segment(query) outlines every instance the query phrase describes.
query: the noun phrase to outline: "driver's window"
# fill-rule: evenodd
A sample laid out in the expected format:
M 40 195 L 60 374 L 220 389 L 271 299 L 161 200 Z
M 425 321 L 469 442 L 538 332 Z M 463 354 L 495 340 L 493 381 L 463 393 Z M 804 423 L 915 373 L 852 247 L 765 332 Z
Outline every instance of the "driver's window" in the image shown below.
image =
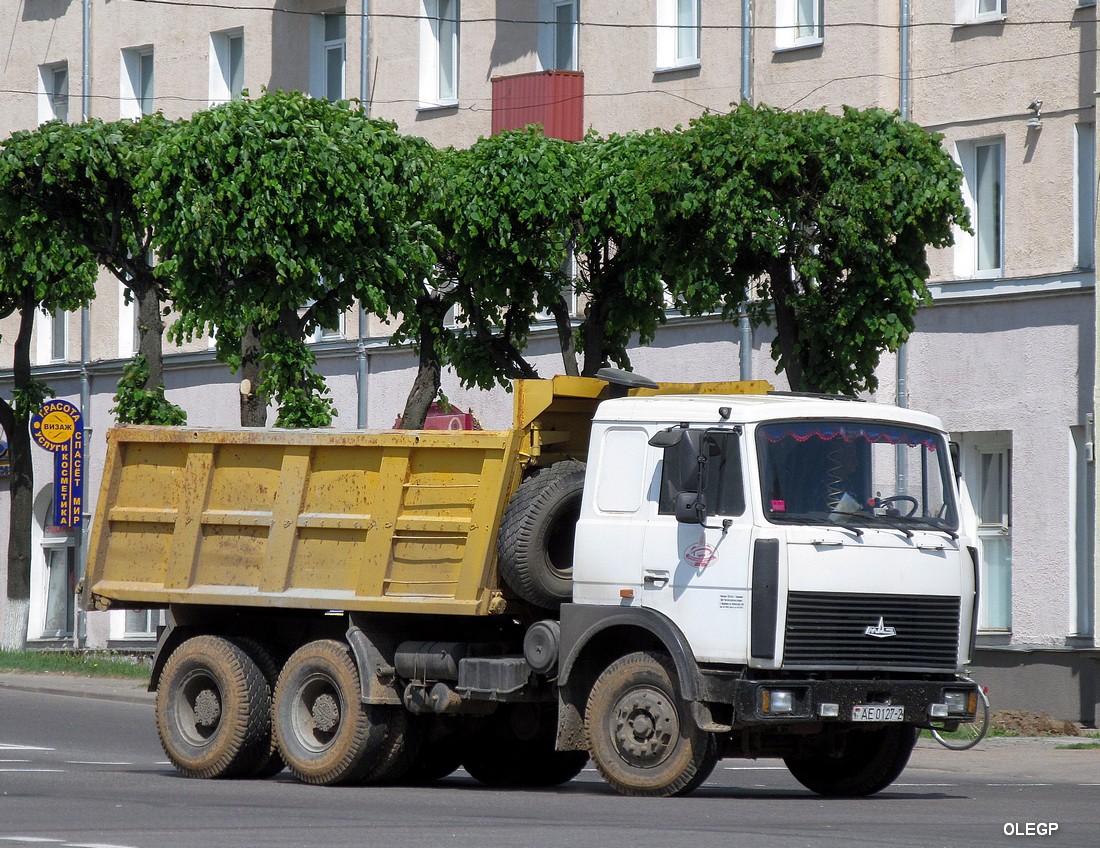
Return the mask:
M 745 509 L 745 498 L 739 435 L 734 431 L 714 431 L 703 435 L 702 445 L 707 457 L 704 490 L 708 514 L 720 516 L 741 516 Z M 698 469 L 696 465 L 685 466 L 680 459 L 680 445 L 664 449 L 659 505 L 659 514 L 674 514 L 677 495 L 684 491 L 695 491 Z

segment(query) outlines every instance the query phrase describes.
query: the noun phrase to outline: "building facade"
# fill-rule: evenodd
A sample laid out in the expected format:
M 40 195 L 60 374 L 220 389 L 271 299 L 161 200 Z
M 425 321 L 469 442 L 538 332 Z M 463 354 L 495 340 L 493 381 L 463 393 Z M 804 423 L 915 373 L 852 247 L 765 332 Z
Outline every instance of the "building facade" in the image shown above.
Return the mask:
M 963 473 L 981 517 L 984 560 L 977 675 L 991 686 L 995 707 L 1040 710 L 1094 724 L 1099 701 L 1095 561 L 1094 412 L 1096 384 L 1096 5 L 1088 0 L 1009 3 L 1005 0 L 902 0 L 891 4 L 848 0 L 495 0 L 280 0 L 239 4 L 224 0 L 16 0 L 0 5 L 0 137 L 52 118 L 113 120 L 158 110 L 171 118 L 264 89 L 293 88 L 331 99 L 347 98 L 435 144 L 464 146 L 496 129 L 537 120 L 563 137 L 682 125 L 705 111 L 725 111 L 742 99 L 786 109 L 889 108 L 939 134 L 961 167 L 975 232 L 957 234 L 955 247 L 929 254 L 933 304 L 919 313 L 917 331 L 900 355 L 883 357 L 877 396 L 940 414 L 963 447 Z M 115 382 L 134 350 L 134 315 L 116 280 L 105 277 L 87 314 L 42 315 L 36 323 L 35 367 L 61 396 L 82 405 L 89 424 L 88 507 L 93 509 Z M 148 645 L 159 613 L 79 614 L 70 591 L 80 571 L 80 537 L 50 526 L 51 469 L 45 452 L 36 458 L 35 542 L 30 637 L 34 644 Z M 415 360 L 387 343 L 386 327 L 351 312 L 316 340 L 318 361 L 340 410 L 336 427 L 389 427 L 404 404 Z M 753 333 L 749 351 L 737 327 L 712 320 L 687 320 L 672 314 L 654 344 L 631 352 L 634 369 L 656 379 L 731 379 L 743 374 L 776 381 L 766 328 Z M 237 383 L 201 340 L 167 355 L 167 392 L 196 425 L 235 425 Z M 491 427 L 509 423 L 511 399 L 504 393 L 465 392 L 446 377 L 447 396 Z M 544 377 L 558 372 L 550 326 L 533 342 Z M 1 324 L 0 368 L 11 368 L 11 318 Z M 0 544 L 6 544 L 7 510 L 0 508 Z

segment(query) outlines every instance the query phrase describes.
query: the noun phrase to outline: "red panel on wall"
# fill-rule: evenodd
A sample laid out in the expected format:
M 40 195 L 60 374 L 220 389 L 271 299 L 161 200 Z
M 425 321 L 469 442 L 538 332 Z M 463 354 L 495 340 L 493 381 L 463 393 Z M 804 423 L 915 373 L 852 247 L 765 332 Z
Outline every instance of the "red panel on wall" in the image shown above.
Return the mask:
M 582 72 L 554 70 L 492 78 L 492 132 L 496 134 L 504 130 L 521 128 L 533 123 L 541 124 L 546 135 L 570 141 L 579 141 L 584 135 L 583 103 L 584 99 L 584 76 Z

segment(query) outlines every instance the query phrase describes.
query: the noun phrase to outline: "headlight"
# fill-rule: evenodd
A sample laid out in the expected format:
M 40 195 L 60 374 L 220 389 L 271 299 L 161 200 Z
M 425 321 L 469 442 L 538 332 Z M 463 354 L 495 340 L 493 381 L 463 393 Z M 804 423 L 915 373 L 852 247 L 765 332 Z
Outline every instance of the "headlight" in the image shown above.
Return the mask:
M 957 714 L 971 712 L 970 703 L 971 693 L 963 691 L 948 691 L 944 693 L 943 702 L 947 706 L 949 713 Z
M 762 695 L 762 712 L 774 714 L 779 713 L 789 713 L 793 712 L 794 706 L 794 692 L 791 690 L 777 689 L 764 689 Z

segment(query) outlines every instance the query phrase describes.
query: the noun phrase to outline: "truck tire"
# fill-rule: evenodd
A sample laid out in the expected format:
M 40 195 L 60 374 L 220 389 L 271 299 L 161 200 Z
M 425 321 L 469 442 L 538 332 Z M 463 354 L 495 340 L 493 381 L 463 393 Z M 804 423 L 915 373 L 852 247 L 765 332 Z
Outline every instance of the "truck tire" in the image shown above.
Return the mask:
M 498 537 L 498 562 L 501 575 L 507 584 L 520 598 L 537 607 L 554 610 L 572 597 L 573 545 L 584 483 L 585 467 L 580 461 L 568 460 L 555 463 L 523 481 L 505 509 Z
M 286 765 L 299 780 L 309 784 L 330 785 L 353 783 L 364 778 L 387 744 L 393 712 L 380 706 L 361 704 L 359 673 L 349 648 L 343 643 L 332 640 L 320 640 L 306 644 L 291 655 L 279 676 L 275 694 L 273 715 L 275 736 L 279 752 Z
M 687 704 L 679 697 L 675 668 L 671 658 L 662 652 L 645 651 L 632 653 L 612 663 L 598 678 L 590 693 L 586 707 L 585 722 L 592 759 L 605 781 L 619 793 L 632 796 L 668 797 L 688 794 L 708 779 L 719 758 L 716 736 L 697 728 Z
M 244 650 L 255 663 L 263 675 L 265 682 L 264 702 L 255 706 L 266 716 L 263 733 L 266 740 L 266 753 L 259 756 L 254 768 L 245 776 L 257 779 L 267 779 L 283 771 L 286 766 L 278 752 L 272 725 L 272 713 L 275 688 L 280 670 L 272 652 L 262 643 L 249 637 L 235 637 L 231 640 Z
M 371 761 L 359 782 L 365 785 L 391 784 L 401 782 L 415 761 L 421 741 L 420 727 L 402 707 L 391 705 L 378 705 L 370 709 L 386 713 L 385 723 L 387 730 L 381 750 Z
M 467 738 L 463 766 L 470 776 L 484 784 L 495 787 L 550 787 L 567 782 L 579 774 L 589 760 L 585 751 L 555 751 L 556 711 L 554 707 L 526 703 L 501 708 L 489 718 L 481 732 Z
M 257 664 L 241 647 L 222 637 L 201 635 L 186 640 L 174 650 L 166 663 L 157 687 L 156 704 L 156 724 L 162 747 L 177 770 L 186 776 L 197 778 L 222 778 L 246 776 L 254 771 L 267 755 L 269 743 L 270 702 L 263 673 Z
M 918 729 L 910 725 L 895 725 L 876 729 L 849 731 L 842 753 L 838 756 L 823 753 L 785 757 L 784 761 L 793 776 L 804 786 L 819 795 L 830 797 L 860 797 L 872 795 L 888 787 L 898 778 L 906 766 L 918 736 Z

